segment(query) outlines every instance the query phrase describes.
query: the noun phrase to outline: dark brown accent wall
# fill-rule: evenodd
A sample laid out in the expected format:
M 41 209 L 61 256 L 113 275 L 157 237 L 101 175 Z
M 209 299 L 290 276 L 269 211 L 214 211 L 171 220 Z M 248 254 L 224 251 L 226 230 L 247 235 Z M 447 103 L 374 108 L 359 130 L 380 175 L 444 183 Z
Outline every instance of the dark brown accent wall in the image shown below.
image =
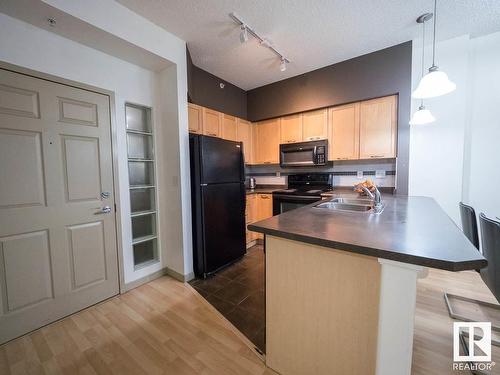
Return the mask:
M 412 46 L 411 41 L 335 64 L 297 76 L 254 89 L 247 92 L 248 118 L 251 122 L 305 111 L 395 94 L 399 94 L 398 105 L 398 147 L 397 170 L 397 194 L 408 195 L 409 130 L 411 83 L 411 70 Z
M 247 119 L 247 92 L 240 88 L 202 69 L 195 66 L 192 61 L 189 51 L 187 51 L 188 96 L 188 100 L 193 103 L 245 119 Z M 222 82 L 224 84 L 224 88 L 219 87 Z

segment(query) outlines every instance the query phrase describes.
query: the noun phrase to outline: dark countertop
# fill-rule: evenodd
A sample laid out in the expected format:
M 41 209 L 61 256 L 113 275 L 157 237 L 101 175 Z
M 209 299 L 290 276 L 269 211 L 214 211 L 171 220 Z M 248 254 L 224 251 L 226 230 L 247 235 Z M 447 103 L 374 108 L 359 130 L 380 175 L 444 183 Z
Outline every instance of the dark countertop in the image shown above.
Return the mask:
M 446 214 L 434 199 L 426 197 L 412 197 L 384 195 L 383 200 L 386 204 L 384 211 L 379 215 L 354 212 L 343 212 L 314 208 L 314 204 L 293 210 L 249 225 L 250 230 L 274 236 L 391 260 L 434 268 L 455 271 L 484 268 L 487 264 L 486 260 L 468 240 L 462 232 Z

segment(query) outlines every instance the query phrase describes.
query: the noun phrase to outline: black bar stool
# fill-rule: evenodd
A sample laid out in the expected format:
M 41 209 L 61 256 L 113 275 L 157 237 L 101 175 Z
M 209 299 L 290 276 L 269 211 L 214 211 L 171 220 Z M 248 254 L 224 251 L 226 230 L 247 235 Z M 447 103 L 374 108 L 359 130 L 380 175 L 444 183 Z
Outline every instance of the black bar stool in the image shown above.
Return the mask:
M 500 222 L 487 218 L 482 212 L 480 215 L 480 220 L 483 254 L 488 262 L 488 266 L 481 270 L 480 273 L 483 280 L 494 295 L 497 300 L 500 301 Z
M 463 231 L 466 236 L 473 245 L 479 250 L 480 247 L 477 223 L 475 211 L 471 206 L 466 205 L 461 201 L 459 204 L 461 220 L 462 224 Z
M 497 236 L 500 236 L 500 224 L 492 220 L 488 219 L 481 213 L 480 217 L 482 234 L 483 248 L 483 254 L 488 262 L 488 266 L 480 272 L 482 278 L 497 300 L 500 298 L 500 285 L 496 286 L 492 275 L 492 269 L 496 269 L 499 274 L 497 281 L 500 282 L 500 264 L 497 262 L 500 261 L 500 242 L 497 242 L 497 246 L 496 251 L 492 250 L 491 243 L 488 252 L 495 253 L 495 260 L 493 260 L 493 255 L 487 256 L 485 249 L 485 229 L 483 229 L 483 218 L 498 225 L 497 232 Z M 475 211 L 472 207 L 460 202 L 459 205 L 463 231 L 466 236 L 475 247 L 479 250 L 479 236 L 476 216 Z M 450 317 L 458 320 L 470 322 L 475 319 L 456 313 L 453 309 L 449 300 L 451 298 L 473 303 L 497 310 L 500 310 L 500 305 L 482 301 L 448 293 L 444 293 L 444 297 Z M 500 327 L 492 325 L 492 329 L 500 332 Z M 488 233 L 493 233 L 495 229 L 488 229 Z M 495 287 L 497 292 L 495 294 Z

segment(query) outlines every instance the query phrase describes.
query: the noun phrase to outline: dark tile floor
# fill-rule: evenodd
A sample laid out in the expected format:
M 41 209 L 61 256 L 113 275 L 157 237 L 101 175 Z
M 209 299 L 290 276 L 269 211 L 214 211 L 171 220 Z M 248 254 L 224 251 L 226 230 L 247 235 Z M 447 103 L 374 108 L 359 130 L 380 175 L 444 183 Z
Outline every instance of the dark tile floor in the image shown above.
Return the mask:
M 265 352 L 265 288 L 264 255 L 262 246 L 257 245 L 247 250 L 246 255 L 239 261 L 219 272 L 215 275 L 204 280 L 198 279 L 191 281 L 190 284 L 211 304 L 250 340 L 260 351 Z

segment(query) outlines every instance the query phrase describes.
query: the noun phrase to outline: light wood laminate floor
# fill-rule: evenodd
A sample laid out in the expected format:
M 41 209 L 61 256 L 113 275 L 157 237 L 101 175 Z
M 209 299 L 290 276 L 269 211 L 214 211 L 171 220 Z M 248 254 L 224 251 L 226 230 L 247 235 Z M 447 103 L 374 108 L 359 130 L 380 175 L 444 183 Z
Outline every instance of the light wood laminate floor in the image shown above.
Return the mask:
M 163 277 L 122 295 L 103 302 L 0 347 L 0 374 L 158 374 L 274 374 L 246 344 L 241 336 L 234 333 L 229 323 L 210 306 L 188 285 L 176 281 L 168 277 Z M 419 281 L 415 327 L 413 374 L 458 374 L 452 370 L 452 320 L 448 316 L 442 294 L 444 290 L 458 294 L 494 302 L 494 298 L 481 281 L 478 274 L 472 271 L 456 273 L 430 270 L 429 277 Z

